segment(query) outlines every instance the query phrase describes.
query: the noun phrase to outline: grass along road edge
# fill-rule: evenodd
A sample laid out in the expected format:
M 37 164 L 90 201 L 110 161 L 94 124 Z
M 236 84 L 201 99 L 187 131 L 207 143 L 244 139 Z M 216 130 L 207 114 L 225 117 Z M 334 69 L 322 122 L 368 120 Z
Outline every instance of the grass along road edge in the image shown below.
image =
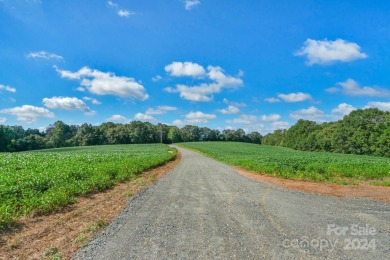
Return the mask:
M 234 168 L 238 172 L 246 177 L 262 181 L 274 185 L 293 190 L 297 190 L 319 194 L 342 197 L 365 198 L 383 201 L 390 202 L 390 186 L 373 185 L 373 181 L 367 181 L 344 178 L 342 184 L 336 182 L 318 181 L 307 179 L 290 179 L 280 176 L 276 176 L 262 172 L 254 171 L 246 168 L 240 165 L 236 165 L 226 160 L 222 160 L 195 148 L 180 144 L 178 146 L 198 152 L 210 158 L 212 158 L 228 164 Z M 382 183 L 379 181 L 374 181 L 374 183 Z

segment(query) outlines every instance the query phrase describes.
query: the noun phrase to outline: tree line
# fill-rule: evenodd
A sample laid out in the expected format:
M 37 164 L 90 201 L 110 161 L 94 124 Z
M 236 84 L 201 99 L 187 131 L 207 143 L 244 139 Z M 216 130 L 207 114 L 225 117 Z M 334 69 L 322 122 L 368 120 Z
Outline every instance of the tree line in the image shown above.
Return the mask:
M 162 141 L 167 144 L 171 143 L 209 141 L 232 141 L 281 146 L 292 148 L 297 150 L 314 151 L 320 151 L 366 155 L 376 155 L 390 157 L 390 113 L 373 108 L 361 110 L 355 110 L 337 122 L 318 123 L 307 120 L 298 120 L 296 124 L 287 130 L 277 130 L 263 137 L 260 133 L 255 131 L 247 134 L 243 129 L 232 130 L 228 129 L 221 131 L 204 127 L 188 125 L 181 128 L 162 124 L 154 125 L 148 122 L 133 121 L 127 124 L 119 124 L 108 122 L 95 126 L 90 124 L 76 125 L 68 125 L 61 121 L 57 121 L 43 132 L 36 129 L 25 129 L 20 126 L 8 126 L 0 125 L 0 152 L 12 152 L 61 147 L 118 144 L 158 143 Z
M 299 150 L 312 151 L 321 151 L 343 153 L 363 155 L 377 155 L 390 157 L 390 113 L 373 108 L 370 109 L 358 110 L 353 111 L 341 120 L 336 122 L 331 122 L 319 124 L 315 122 L 307 120 L 300 120 L 288 130 L 277 130 L 270 134 L 265 135 L 262 140 L 262 144 L 282 146 Z
M 231 141 L 255 143 L 260 144 L 262 138 L 261 134 L 257 132 L 253 132 L 246 134 L 244 130 L 240 129 L 234 130 L 225 130 L 221 131 L 208 128 L 189 125 L 180 128 L 163 124 L 154 125 L 147 122 L 134 121 L 127 124 L 118 124 L 110 122 L 103 123 L 99 126 L 95 126 L 90 124 L 74 125 L 68 125 L 61 121 L 57 121 L 43 132 L 36 129 L 25 129 L 20 126 L 8 126 L 0 125 L 0 152 L 14 152 L 39 149 L 78 146 L 117 144 L 130 144 L 157 143 L 162 142 L 167 144 L 171 143 L 186 142 L 209 141 Z

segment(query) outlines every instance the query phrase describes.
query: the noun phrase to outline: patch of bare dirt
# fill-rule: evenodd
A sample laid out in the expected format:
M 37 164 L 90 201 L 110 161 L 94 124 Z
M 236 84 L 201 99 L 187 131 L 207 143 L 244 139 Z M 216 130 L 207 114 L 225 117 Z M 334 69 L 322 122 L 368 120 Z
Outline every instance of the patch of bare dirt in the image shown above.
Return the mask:
M 108 190 L 85 197 L 78 198 L 78 202 L 60 210 L 53 214 L 20 219 L 14 226 L 0 233 L 0 259 L 71 259 L 74 254 L 81 248 L 88 244 L 95 234 L 99 232 L 112 220 L 119 214 L 126 205 L 129 198 L 142 189 L 159 179 L 173 169 L 180 162 L 181 156 L 179 152 L 175 159 L 159 167 L 147 171 L 139 175 L 137 179 L 119 184 Z
M 335 196 L 340 197 L 361 198 L 365 198 L 387 202 L 390 202 L 390 187 L 386 186 L 376 186 L 370 185 L 366 183 L 360 183 L 357 185 L 345 185 L 329 183 L 319 182 L 321 183 L 315 182 L 296 180 L 284 179 L 262 174 L 259 174 L 251 172 L 239 167 L 234 167 L 236 171 L 243 175 L 247 177 L 265 182 L 271 184 L 279 186 L 292 190 L 297 190 L 325 195 Z

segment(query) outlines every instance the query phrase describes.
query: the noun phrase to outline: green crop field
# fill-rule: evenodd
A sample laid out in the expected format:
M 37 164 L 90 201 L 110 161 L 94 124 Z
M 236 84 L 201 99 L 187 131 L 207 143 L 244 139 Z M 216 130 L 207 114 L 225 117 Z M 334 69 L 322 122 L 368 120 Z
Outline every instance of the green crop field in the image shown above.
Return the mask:
M 120 145 L 62 148 L 19 153 L 0 153 L 0 227 L 17 220 L 22 215 L 37 213 L 48 213 L 75 201 L 75 196 L 82 195 L 107 189 L 117 183 L 134 177 L 145 170 L 157 166 L 175 157 L 177 151 L 165 145 L 153 144 L 151 145 Z
M 223 162 L 233 165 L 242 167 L 248 170 L 256 172 L 284 178 L 332 182 L 346 184 L 354 183 L 357 181 L 367 181 L 373 184 L 390 186 L 390 158 L 389 158 L 320 152 L 312 152 L 298 151 L 291 149 L 282 147 L 252 144 L 232 142 L 196 142 L 192 143 L 182 143 L 181 146 L 199 151 L 211 157 Z

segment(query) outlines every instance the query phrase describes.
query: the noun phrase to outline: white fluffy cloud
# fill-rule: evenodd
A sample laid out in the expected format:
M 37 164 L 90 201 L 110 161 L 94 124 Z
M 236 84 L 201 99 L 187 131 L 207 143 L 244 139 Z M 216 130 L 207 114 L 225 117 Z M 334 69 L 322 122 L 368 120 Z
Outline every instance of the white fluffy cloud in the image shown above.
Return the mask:
M 390 91 L 388 90 L 373 86 L 360 86 L 360 84 L 354 80 L 350 78 L 343 82 L 339 82 L 338 85 L 342 87 L 341 88 L 333 87 L 326 90 L 327 92 L 331 93 L 335 93 L 341 91 L 345 94 L 351 96 L 362 96 L 381 97 L 385 97 L 390 96 Z
M 235 102 L 231 101 L 226 98 L 224 98 L 223 101 L 225 104 L 234 106 L 239 107 L 243 107 L 247 106 L 247 104 L 243 102 Z
M 280 99 L 273 97 L 269 97 L 271 98 L 265 98 L 264 100 L 269 103 L 276 103 L 282 101 Z
M 307 39 L 303 46 L 299 51 L 294 54 L 297 56 L 306 56 L 308 65 L 319 64 L 329 64 L 335 62 L 350 62 L 358 59 L 362 59 L 367 58 L 367 55 L 360 50 L 360 46 L 355 43 L 346 41 L 342 39 L 338 39 L 333 41 L 327 40 L 319 40 Z
M 185 120 L 175 120 L 171 123 L 174 125 L 179 126 L 189 125 L 200 124 L 205 124 L 209 122 L 209 120 L 217 118 L 215 114 L 206 114 L 200 111 L 196 111 L 198 112 L 191 112 L 185 115 Z
M 247 125 L 254 124 L 257 120 L 258 118 L 256 116 L 252 115 L 240 115 L 240 117 L 224 121 L 228 124 L 243 124 Z
M 390 102 L 369 102 L 365 108 L 377 108 L 384 111 L 390 111 Z
M 99 105 L 103 103 L 94 98 L 88 97 L 83 97 L 83 100 L 88 101 L 95 105 Z
M 70 111 L 74 110 L 78 110 L 82 111 L 86 113 L 91 113 L 92 111 L 85 103 L 85 102 L 75 97 L 53 97 L 51 98 L 44 98 L 42 102 L 43 102 L 44 106 L 51 109 L 58 109 Z
M 116 7 L 114 8 L 118 7 L 118 4 L 113 2 L 114 1 L 107 1 L 107 4 L 112 7 Z
M 300 102 L 308 100 L 312 100 L 312 99 L 311 95 L 306 93 L 299 92 L 297 93 L 283 94 L 279 94 L 278 97 L 284 101 L 287 102 Z
M 174 111 L 177 110 L 177 107 L 169 106 L 159 106 L 156 108 L 148 108 L 145 114 L 150 115 L 160 115 L 165 114 L 170 111 Z
M 4 123 L 8 120 L 6 118 L 2 117 L 0 117 L 0 123 Z
M 153 77 L 152 80 L 153 82 L 157 82 L 163 79 L 162 76 L 158 75 L 157 75 Z
M 123 9 L 119 9 L 121 10 L 117 11 L 117 14 L 121 17 L 128 17 L 136 14 L 137 13 L 133 12 Z
M 339 104 L 336 108 L 332 109 L 330 114 L 327 114 L 323 111 L 313 106 L 310 107 L 306 109 L 301 109 L 290 113 L 290 117 L 296 120 L 297 120 L 301 119 L 314 121 L 320 123 L 330 121 L 338 120 L 344 116 L 347 115 L 354 110 L 356 110 L 356 108 L 349 104 L 343 103 Z
M 8 114 L 16 116 L 17 120 L 22 121 L 28 123 L 32 123 L 36 122 L 37 119 L 41 117 L 48 118 L 54 118 L 54 114 L 52 112 L 45 108 L 32 106 L 30 105 L 23 105 L 23 106 L 5 109 L 0 110 L 0 113 Z
M 105 120 L 108 122 L 114 122 L 125 123 L 130 122 L 130 119 L 127 118 L 121 115 L 115 114 L 117 115 L 113 115 Z
M 166 68 L 164 70 L 172 76 L 179 77 L 185 76 L 196 77 L 200 77 L 205 75 L 206 73 L 205 69 L 200 65 L 196 63 L 188 62 L 174 62 L 164 67 Z
M 137 113 L 134 118 L 135 120 L 144 121 L 155 121 L 155 118 L 149 115 L 141 113 Z
M 323 111 L 313 106 L 310 107 L 306 109 L 301 109 L 290 113 L 290 117 L 296 120 L 302 119 L 314 121 L 318 122 L 322 122 L 326 121 L 327 116 L 326 115 Z
M 275 121 L 270 123 L 273 131 L 275 130 L 282 129 L 287 129 L 291 126 L 289 122 L 283 121 Z
M 200 2 L 199 0 L 186 0 L 185 3 L 185 8 L 186 10 L 190 10 L 201 3 Z
M 3 89 L 4 90 L 8 92 L 15 93 L 16 91 L 16 89 L 10 86 L 8 86 L 0 84 L 0 93 Z
M 30 52 L 27 56 L 28 59 L 37 59 L 54 60 L 64 60 L 63 57 L 57 54 L 52 53 L 42 50 L 43 51 L 34 52 Z
M 107 4 L 111 7 L 117 10 L 117 12 L 115 12 L 119 15 L 117 16 L 124 17 L 128 17 L 132 15 L 135 15 L 135 12 L 132 12 L 128 10 L 121 8 L 120 8 L 118 4 L 112 1 L 107 1 Z
M 341 103 L 343 104 L 339 104 L 336 108 L 332 109 L 332 113 L 335 114 L 337 114 L 343 116 L 350 114 L 353 111 L 357 109 L 355 107 L 351 105 L 346 103 Z
M 240 113 L 240 109 L 238 107 L 231 105 L 229 105 L 226 109 L 222 109 L 218 110 L 220 113 L 225 114 L 238 114 Z
M 263 121 L 268 122 L 275 122 L 280 120 L 281 118 L 282 117 L 278 114 L 272 114 L 268 115 L 263 115 L 259 118 Z
M 74 72 L 58 69 L 56 66 L 55 68 L 59 74 L 60 73 L 61 77 L 74 80 L 79 80 L 81 85 L 79 90 L 87 90 L 93 94 L 102 95 L 112 95 L 122 97 L 129 97 L 145 101 L 149 96 L 146 92 L 145 88 L 140 83 L 136 82 L 134 78 L 122 76 L 117 76 L 113 73 L 109 72 L 102 72 L 98 70 L 93 70 L 87 67 L 83 67 L 78 71 Z
M 210 102 L 213 98 L 213 94 L 220 93 L 224 88 L 231 89 L 239 87 L 243 85 L 242 79 L 226 75 L 224 73 L 223 69 L 219 67 L 212 66 L 208 66 L 207 69 L 208 71 L 206 75 L 214 83 L 203 83 L 199 85 L 195 86 L 190 86 L 179 84 L 174 88 L 171 87 L 165 88 L 165 91 L 172 93 L 179 93 L 181 98 L 192 101 L 203 102 Z
M 196 112 L 191 112 L 185 115 L 186 121 L 191 124 L 202 123 L 208 123 L 208 120 L 215 119 L 216 117 L 216 115 L 214 114 L 206 114 L 202 112 L 198 111 Z

